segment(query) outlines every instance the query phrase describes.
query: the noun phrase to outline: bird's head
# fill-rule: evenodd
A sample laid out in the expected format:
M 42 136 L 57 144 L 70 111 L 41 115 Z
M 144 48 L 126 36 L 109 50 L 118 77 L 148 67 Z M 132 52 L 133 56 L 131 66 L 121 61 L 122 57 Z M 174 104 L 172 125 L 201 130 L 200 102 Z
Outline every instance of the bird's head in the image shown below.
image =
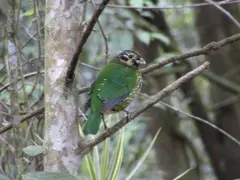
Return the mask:
M 117 59 L 123 64 L 129 67 L 138 69 L 140 65 L 144 65 L 146 64 L 145 60 L 141 57 L 141 55 L 136 52 L 135 52 L 131 50 L 125 50 L 123 51 L 117 55 Z

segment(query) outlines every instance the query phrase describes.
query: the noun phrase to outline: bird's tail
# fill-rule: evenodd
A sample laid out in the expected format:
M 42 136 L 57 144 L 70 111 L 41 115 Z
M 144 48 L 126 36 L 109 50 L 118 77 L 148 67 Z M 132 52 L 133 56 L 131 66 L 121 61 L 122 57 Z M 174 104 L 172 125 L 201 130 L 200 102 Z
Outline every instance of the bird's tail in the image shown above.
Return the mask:
M 94 134 L 95 135 L 98 131 L 100 126 L 101 120 L 101 112 L 99 110 L 93 111 L 91 110 L 88 117 L 87 121 L 83 128 L 83 133 L 86 135 L 90 134 Z

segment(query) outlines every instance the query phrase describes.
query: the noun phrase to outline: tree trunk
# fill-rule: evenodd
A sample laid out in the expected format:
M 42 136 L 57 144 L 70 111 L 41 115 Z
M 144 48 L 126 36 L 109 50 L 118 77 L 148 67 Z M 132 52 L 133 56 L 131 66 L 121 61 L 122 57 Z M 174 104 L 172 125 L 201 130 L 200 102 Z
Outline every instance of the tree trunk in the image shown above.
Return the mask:
M 173 179 L 177 176 L 185 171 L 189 168 L 189 164 L 186 152 L 185 151 L 185 145 L 183 139 L 179 136 L 178 127 L 178 120 L 176 116 L 170 111 L 159 108 L 153 107 L 145 113 L 151 120 L 148 127 L 148 131 L 153 137 L 161 126 L 162 129 L 158 139 L 155 143 L 155 147 L 156 159 L 161 175 L 160 179 Z M 149 45 L 145 45 L 145 44 L 136 39 L 135 47 L 147 61 L 149 63 L 155 59 L 160 56 L 159 47 L 163 48 L 165 52 L 168 52 L 176 50 L 172 45 L 166 45 L 161 42 L 157 40 L 152 41 Z M 152 19 L 144 18 L 149 22 L 155 26 L 159 31 L 163 33 L 170 38 L 171 38 L 170 32 L 166 23 L 162 11 L 150 11 L 154 15 L 150 18 Z M 148 81 L 148 85 L 151 89 L 143 87 L 143 91 L 145 91 L 149 94 L 154 94 L 165 87 L 168 83 L 169 76 L 155 76 L 150 78 L 154 83 Z M 184 176 L 184 179 L 197 179 L 197 175 L 195 171 L 193 171 L 188 174 Z
M 240 147 L 226 137 L 212 129 L 212 132 L 206 131 L 204 132 L 209 142 L 204 141 L 204 143 L 212 161 L 216 175 L 221 180 L 231 180 L 240 177 Z M 239 30 L 233 22 L 225 15 L 214 7 L 210 6 L 202 8 L 196 8 L 196 25 L 199 33 L 201 46 L 210 42 L 222 39 L 239 32 Z M 210 56 L 207 56 L 206 59 L 211 62 L 210 70 L 220 76 L 224 76 L 239 84 L 240 81 L 239 76 L 239 70 L 234 73 L 228 73 L 238 68 L 240 63 L 239 59 L 240 53 L 239 51 L 240 47 L 240 43 L 235 43 L 223 48 L 215 54 Z M 216 125 L 223 129 L 236 138 L 240 140 L 240 103 L 237 103 L 222 107 L 215 112 L 215 119 Z M 211 92 L 213 103 L 218 103 L 232 96 L 232 94 L 214 85 L 211 85 Z M 235 17 L 240 18 L 240 10 L 238 5 L 231 5 L 226 9 Z M 194 0 L 194 3 L 202 2 L 199 0 Z
M 75 155 L 73 150 L 79 140 L 78 125 L 76 120 L 77 110 L 74 94 L 71 92 L 67 94 L 66 93 L 64 84 L 67 67 L 71 59 L 76 47 L 76 37 L 79 37 L 80 33 L 80 24 L 78 19 L 79 15 L 79 7 L 76 7 L 75 0 L 48 0 L 46 3 L 45 36 L 45 140 L 47 151 L 44 162 L 44 171 L 67 172 L 73 174 L 76 172 L 80 164 L 80 157 Z

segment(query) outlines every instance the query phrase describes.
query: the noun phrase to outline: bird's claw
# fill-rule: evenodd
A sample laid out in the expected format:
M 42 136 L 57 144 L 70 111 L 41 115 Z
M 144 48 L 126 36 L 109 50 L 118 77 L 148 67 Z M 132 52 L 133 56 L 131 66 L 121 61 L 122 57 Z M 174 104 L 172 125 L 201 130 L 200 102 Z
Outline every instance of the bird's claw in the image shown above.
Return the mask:
M 129 117 L 127 116 L 131 113 L 130 112 L 126 110 L 122 110 L 126 113 L 127 117 Z

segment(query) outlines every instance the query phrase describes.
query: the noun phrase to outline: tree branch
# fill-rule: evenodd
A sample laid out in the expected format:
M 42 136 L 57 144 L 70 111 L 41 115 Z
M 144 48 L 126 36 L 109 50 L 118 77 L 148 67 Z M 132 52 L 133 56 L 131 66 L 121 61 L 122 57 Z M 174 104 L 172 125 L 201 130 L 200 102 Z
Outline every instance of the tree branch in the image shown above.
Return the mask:
M 38 72 L 33 72 L 23 75 L 23 78 L 29 78 L 38 74 Z M 6 89 L 10 86 L 11 86 L 11 83 L 8 83 L 6 84 L 0 88 L 0 92 L 4 91 Z M 40 71 L 40 74 L 44 74 L 44 71 Z M 18 81 L 22 79 L 22 78 L 21 77 L 16 80 Z
M 76 49 L 73 55 L 73 57 L 68 67 L 65 82 L 66 86 L 71 82 L 72 82 L 74 74 L 74 71 L 76 67 L 79 57 L 86 42 L 91 33 L 93 28 L 97 21 L 100 15 L 106 6 L 108 4 L 109 0 L 103 0 L 101 4 L 100 4 L 90 20 L 87 26 L 83 32 Z
M 164 66 L 170 63 L 186 59 L 192 57 L 202 55 L 207 55 L 215 52 L 221 48 L 222 47 L 226 45 L 234 42 L 240 40 L 240 33 L 234 35 L 216 42 L 212 42 L 208 44 L 202 48 L 198 50 L 197 50 L 187 53 L 172 57 L 161 62 L 151 65 L 146 68 L 145 68 L 140 71 L 144 74 L 147 73 L 156 69 Z
M 212 42 L 206 45 L 202 48 L 194 51 L 176 56 L 172 57 L 155 64 L 149 65 L 149 66 L 145 68 L 140 70 L 141 73 L 146 74 L 152 71 L 162 67 L 173 62 L 180 61 L 188 58 L 197 56 L 202 55 L 208 55 L 215 52 L 224 46 L 234 42 L 240 40 L 240 33 L 234 35 L 221 40 L 216 42 Z M 78 91 L 79 93 L 80 94 L 85 92 L 89 90 L 89 87 L 83 87 Z
M 88 141 L 89 142 L 83 141 L 79 142 L 78 146 L 79 147 L 75 149 L 75 153 L 80 154 L 78 153 L 84 154 L 90 151 L 93 147 L 106 139 L 115 133 L 123 127 L 145 111 L 150 108 L 157 103 L 162 99 L 171 93 L 178 88 L 184 83 L 194 78 L 200 73 L 206 69 L 210 64 L 209 62 L 205 62 L 205 63 L 180 78 L 171 84 L 166 87 L 154 96 L 152 100 L 143 107 L 136 111 L 129 114 L 124 118 L 99 136 L 92 140 Z
M 202 76 L 208 79 L 211 83 L 211 84 L 215 84 L 223 89 L 227 90 L 229 92 L 236 94 L 240 94 L 240 86 L 236 83 L 223 76 L 220 76 L 216 74 L 209 71 L 202 73 Z
M 20 123 L 21 123 L 31 118 L 44 112 L 44 107 L 42 107 L 40 108 L 35 110 L 25 115 L 20 118 Z M 10 124 L 1 128 L 0 129 L 0 134 L 1 134 L 13 128 L 13 124 Z
M 240 23 L 226 10 L 217 3 L 211 0 L 204 0 L 209 3 L 224 14 L 239 28 L 240 28 Z

